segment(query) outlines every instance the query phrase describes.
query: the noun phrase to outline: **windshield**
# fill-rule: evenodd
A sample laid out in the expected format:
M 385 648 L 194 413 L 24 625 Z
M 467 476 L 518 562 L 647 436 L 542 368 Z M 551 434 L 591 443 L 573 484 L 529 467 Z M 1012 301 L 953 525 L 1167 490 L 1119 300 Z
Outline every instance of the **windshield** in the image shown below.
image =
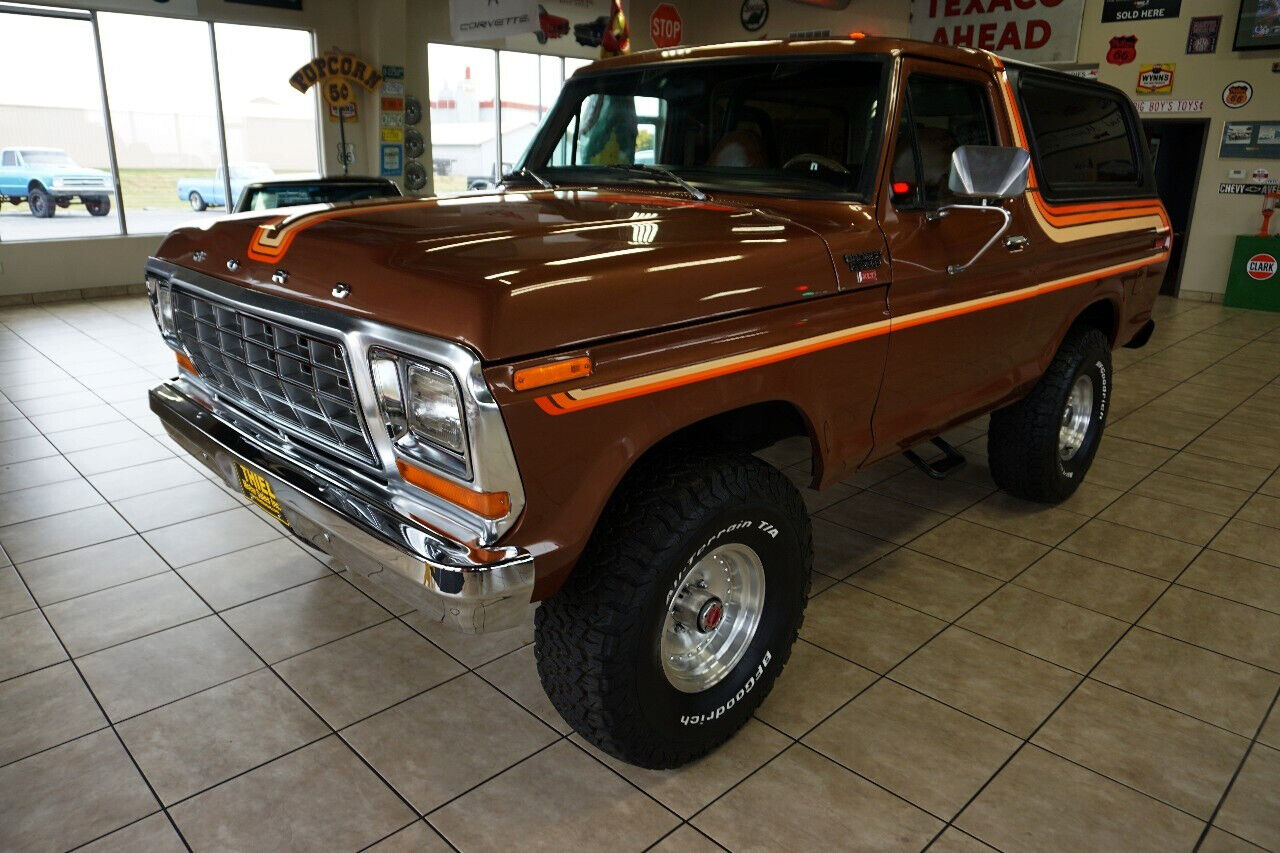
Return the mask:
M 867 197 L 874 167 L 885 62 L 882 57 L 814 58 L 679 62 L 594 74 L 570 80 L 521 164 L 556 184 L 603 182 L 670 182 L 659 175 L 609 169 L 621 165 L 655 166 L 669 170 L 704 190 Z
M 63 151 L 38 150 L 23 150 L 22 155 L 24 164 L 35 166 L 76 166 L 75 162 Z

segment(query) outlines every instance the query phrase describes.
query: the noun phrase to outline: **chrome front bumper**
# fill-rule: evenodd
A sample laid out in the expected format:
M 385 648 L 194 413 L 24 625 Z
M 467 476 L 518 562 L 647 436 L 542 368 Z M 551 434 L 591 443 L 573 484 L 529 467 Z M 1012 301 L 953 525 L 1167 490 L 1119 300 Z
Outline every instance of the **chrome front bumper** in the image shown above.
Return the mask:
M 430 530 L 360 493 L 359 489 L 288 461 L 190 396 L 171 382 L 150 391 L 150 408 L 157 414 L 170 436 L 233 488 L 241 488 L 237 463 L 266 478 L 274 490 L 291 533 L 331 557 L 336 563 L 371 579 L 445 625 L 464 633 L 483 633 L 517 626 L 526 618 L 534 583 L 533 557 L 522 551 L 512 548 L 482 552 Z

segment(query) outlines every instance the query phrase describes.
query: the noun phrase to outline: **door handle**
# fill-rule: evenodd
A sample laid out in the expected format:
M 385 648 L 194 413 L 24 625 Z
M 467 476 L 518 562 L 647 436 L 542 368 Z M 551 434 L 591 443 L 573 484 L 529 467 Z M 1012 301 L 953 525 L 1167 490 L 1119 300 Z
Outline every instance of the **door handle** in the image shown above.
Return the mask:
M 1007 237 L 1003 240 L 1003 244 L 1006 249 L 1011 252 L 1020 252 L 1030 247 L 1030 242 L 1027 237 L 1020 235 L 1012 235 Z

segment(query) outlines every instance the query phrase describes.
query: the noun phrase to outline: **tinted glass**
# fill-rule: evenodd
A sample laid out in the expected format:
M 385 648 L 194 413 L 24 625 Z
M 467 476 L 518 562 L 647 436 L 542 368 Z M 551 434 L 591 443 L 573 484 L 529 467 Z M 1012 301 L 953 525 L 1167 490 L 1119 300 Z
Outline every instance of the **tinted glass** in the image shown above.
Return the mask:
M 1046 186 L 1047 194 L 1074 197 L 1105 196 L 1133 188 L 1141 183 L 1141 173 L 1132 143 L 1128 115 L 1117 96 L 1095 88 L 1026 77 L 1019 84 L 1020 97 L 1032 136 L 1037 174 Z
M 245 195 L 238 210 L 261 210 L 322 203 L 346 202 L 374 198 L 394 197 L 401 195 L 395 185 L 382 182 L 373 182 L 366 184 L 318 182 L 314 184 L 296 184 L 285 186 L 250 187 L 245 190 Z
M 925 204 L 936 204 L 945 196 L 952 152 L 961 145 L 997 145 L 986 90 L 979 83 L 913 74 L 907 83 L 910 121 L 902 125 L 893 163 L 893 183 L 908 185 L 894 187 L 895 202 L 900 198 L 910 202 L 922 196 Z
M 695 184 L 738 191 L 866 195 L 878 127 L 877 116 L 882 100 L 882 64 L 877 61 L 825 61 L 696 62 L 653 66 L 618 72 L 594 74 L 567 81 L 559 103 L 531 149 L 526 165 L 554 182 L 598 181 L 608 171 L 610 182 L 660 182 L 664 179 L 615 168 L 639 164 L 669 169 Z

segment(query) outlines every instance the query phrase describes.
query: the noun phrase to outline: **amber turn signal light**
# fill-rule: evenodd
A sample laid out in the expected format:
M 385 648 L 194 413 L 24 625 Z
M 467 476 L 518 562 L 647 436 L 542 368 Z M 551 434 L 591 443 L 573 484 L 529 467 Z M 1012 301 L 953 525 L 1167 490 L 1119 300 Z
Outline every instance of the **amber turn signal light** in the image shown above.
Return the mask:
M 397 459 L 397 466 L 403 479 L 407 482 L 485 518 L 496 519 L 506 516 L 510 510 L 510 498 L 507 492 L 476 492 L 456 484 L 428 471 Z
M 516 370 L 513 381 L 515 389 L 524 391 L 591 375 L 593 368 L 592 360 L 588 357 L 579 357 Z
M 198 376 L 198 371 L 192 360 L 184 353 L 179 351 L 175 351 L 176 360 L 179 368 L 192 374 Z

